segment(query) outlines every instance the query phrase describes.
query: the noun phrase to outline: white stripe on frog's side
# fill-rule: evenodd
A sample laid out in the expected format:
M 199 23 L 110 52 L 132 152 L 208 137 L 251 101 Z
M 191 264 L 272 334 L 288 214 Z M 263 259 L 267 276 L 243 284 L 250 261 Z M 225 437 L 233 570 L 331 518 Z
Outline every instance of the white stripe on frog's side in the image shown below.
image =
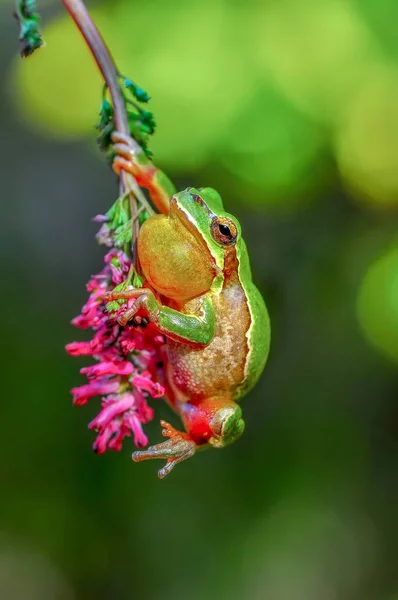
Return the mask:
M 246 337 L 248 350 L 246 357 L 244 368 L 244 378 L 241 384 L 238 388 L 238 398 L 242 398 L 253 388 L 260 376 L 266 363 L 269 351 L 269 345 L 270 329 L 268 312 L 262 295 L 252 281 L 251 272 L 246 251 L 241 253 L 237 252 L 236 256 L 238 263 L 238 270 L 240 283 L 244 291 L 247 306 L 250 316 L 250 324 L 246 333 Z M 259 334 L 258 327 L 262 327 L 263 337 Z M 246 264 L 242 264 L 241 256 L 248 261 Z

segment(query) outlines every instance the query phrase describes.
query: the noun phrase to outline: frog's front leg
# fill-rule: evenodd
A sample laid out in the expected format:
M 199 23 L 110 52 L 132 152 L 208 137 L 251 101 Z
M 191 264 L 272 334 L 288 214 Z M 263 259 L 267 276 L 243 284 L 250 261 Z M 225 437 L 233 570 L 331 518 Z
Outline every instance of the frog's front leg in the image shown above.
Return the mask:
M 113 162 L 113 169 L 119 175 L 121 169 L 132 174 L 135 178 L 139 186 L 146 188 L 150 195 L 152 201 L 160 213 L 168 214 L 170 199 L 174 194 L 176 190 L 170 179 L 148 159 L 144 153 L 136 154 L 131 144 L 131 138 L 123 133 L 115 131 L 111 135 L 116 156 Z
M 111 302 L 117 300 L 124 300 L 135 299 L 134 303 L 121 314 L 117 319 L 119 324 L 123 326 L 127 325 L 141 309 L 149 319 L 154 323 L 157 319 L 157 315 L 159 308 L 159 304 L 151 291 L 145 288 L 134 288 L 120 292 L 110 292 L 104 295 L 105 302 Z
M 209 298 L 203 297 L 200 309 L 197 314 L 186 314 L 162 305 L 157 299 L 151 290 L 144 288 L 134 288 L 118 292 L 110 292 L 105 295 L 105 302 L 121 300 L 135 299 L 133 305 L 129 308 L 118 318 L 118 322 L 124 326 L 140 311 L 159 331 L 171 339 L 199 347 L 209 344 L 215 334 L 215 314 L 212 302 Z

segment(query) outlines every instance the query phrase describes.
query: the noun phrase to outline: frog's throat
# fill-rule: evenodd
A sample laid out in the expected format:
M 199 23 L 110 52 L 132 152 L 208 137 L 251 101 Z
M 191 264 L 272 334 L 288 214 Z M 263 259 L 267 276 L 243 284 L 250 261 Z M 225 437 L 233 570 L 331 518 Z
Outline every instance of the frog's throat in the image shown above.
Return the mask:
M 203 212 L 203 218 L 195 218 L 187 208 L 179 203 L 178 207 L 177 204 L 172 197 L 170 205 L 171 210 L 178 216 L 179 212 L 183 213 L 188 222 L 194 227 L 203 240 L 204 243 L 208 249 L 212 258 L 213 258 L 216 274 L 211 285 L 210 290 L 213 294 L 217 294 L 221 292 L 224 284 L 224 250 L 213 241 L 210 234 L 210 223 L 215 216 L 206 206 L 202 201 L 201 205 L 201 209 Z

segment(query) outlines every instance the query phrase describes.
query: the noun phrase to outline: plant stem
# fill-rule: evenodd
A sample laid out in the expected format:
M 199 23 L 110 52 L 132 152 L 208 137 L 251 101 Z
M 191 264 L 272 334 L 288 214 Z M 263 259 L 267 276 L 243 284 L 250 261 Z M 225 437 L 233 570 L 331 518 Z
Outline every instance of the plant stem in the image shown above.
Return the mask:
M 102 37 L 87 10 L 82 0 L 61 0 L 66 9 L 76 24 L 87 44 L 96 62 L 110 93 L 113 106 L 115 125 L 117 130 L 127 135 L 130 135 L 124 97 L 119 85 L 117 69 L 110 53 Z M 137 205 L 136 198 L 142 204 L 147 205 L 146 199 L 141 189 L 132 175 L 122 170 L 120 174 L 121 194 L 128 193 L 129 197 L 133 229 L 133 240 L 137 239 L 139 224 L 137 217 Z M 131 139 L 134 154 L 140 154 L 144 151 L 135 140 Z M 135 262 L 135 252 L 133 252 Z

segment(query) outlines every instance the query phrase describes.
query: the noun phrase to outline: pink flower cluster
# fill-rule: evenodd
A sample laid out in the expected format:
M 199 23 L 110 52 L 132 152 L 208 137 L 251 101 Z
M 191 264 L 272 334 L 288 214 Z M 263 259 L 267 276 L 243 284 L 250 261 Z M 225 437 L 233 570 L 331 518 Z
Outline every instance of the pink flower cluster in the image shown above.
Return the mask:
M 99 414 L 88 426 L 98 433 L 93 448 L 98 453 L 104 453 L 107 448 L 119 451 L 125 437 L 133 435 L 135 445 L 141 448 L 149 442 L 141 427 L 153 418 L 153 409 L 147 405 L 147 397 L 159 398 L 164 395 L 164 387 L 156 382 L 156 373 L 162 369 L 164 338 L 149 326 L 145 328 L 129 325 L 123 328 L 118 324 L 116 318 L 127 306 L 123 304 L 116 314 L 110 314 L 105 310 L 104 294 L 124 282 L 130 270 L 131 260 L 121 249 L 113 248 L 105 255 L 105 266 L 99 274 L 92 277 L 87 286 L 90 297 L 82 309 L 81 314 L 71 322 L 76 326 L 83 329 L 92 329 L 95 333 L 90 341 L 74 342 L 66 346 L 67 352 L 73 356 L 92 356 L 98 363 L 81 369 L 81 373 L 87 376 L 88 383 L 72 390 L 74 404 L 80 406 L 86 404 L 91 397 L 102 396 L 102 408 Z

